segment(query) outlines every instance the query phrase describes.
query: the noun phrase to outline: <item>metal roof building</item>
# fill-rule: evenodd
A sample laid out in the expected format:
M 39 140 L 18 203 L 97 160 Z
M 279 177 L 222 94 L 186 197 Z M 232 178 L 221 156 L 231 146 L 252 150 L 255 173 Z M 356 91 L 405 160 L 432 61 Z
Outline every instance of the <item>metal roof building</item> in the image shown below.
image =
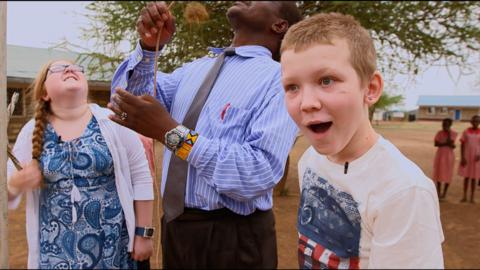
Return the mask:
M 455 120 L 469 121 L 473 115 L 477 115 L 480 114 L 480 94 L 478 95 L 426 95 L 420 96 L 417 103 L 419 107 L 417 118 L 427 120 L 440 120 L 444 118 L 451 118 Z
M 420 106 L 437 106 L 458 107 L 480 107 L 480 95 L 436 95 L 428 96 L 424 96 L 419 96 L 417 104 Z
M 28 79 L 33 79 L 42 66 L 51 60 L 58 60 L 62 59 L 74 61 L 78 60 L 79 54 L 71 52 L 55 49 L 36 48 L 13 45 L 7 45 L 7 77 L 21 79 L 19 78 Z M 87 69 L 87 76 L 90 81 L 105 82 L 109 83 L 110 78 L 104 78 L 95 74 L 89 74 Z M 77 63 L 86 67 L 89 60 L 85 60 Z

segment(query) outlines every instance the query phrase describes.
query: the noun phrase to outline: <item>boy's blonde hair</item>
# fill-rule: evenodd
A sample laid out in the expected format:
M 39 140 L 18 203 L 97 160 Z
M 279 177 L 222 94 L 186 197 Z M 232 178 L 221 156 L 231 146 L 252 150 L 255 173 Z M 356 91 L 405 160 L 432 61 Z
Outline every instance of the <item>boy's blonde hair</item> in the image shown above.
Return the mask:
M 282 42 L 280 52 L 282 53 L 286 50 L 292 49 L 297 52 L 318 44 L 332 44 L 332 40 L 337 38 L 346 40 L 350 50 L 350 60 L 353 67 L 357 73 L 362 84 L 368 82 L 376 70 L 376 53 L 373 41 L 367 30 L 360 25 L 360 23 L 351 16 L 338 13 L 320 13 L 299 22 L 291 27 L 286 34 Z

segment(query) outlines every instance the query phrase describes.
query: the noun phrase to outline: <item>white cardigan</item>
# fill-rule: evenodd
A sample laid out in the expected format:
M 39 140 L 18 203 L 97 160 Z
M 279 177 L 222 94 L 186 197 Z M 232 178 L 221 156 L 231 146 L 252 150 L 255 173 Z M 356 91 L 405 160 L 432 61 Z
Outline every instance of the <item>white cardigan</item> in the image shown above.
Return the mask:
M 116 186 L 120 202 L 125 216 L 127 229 L 129 234 L 129 241 L 128 250 L 132 252 L 135 227 L 135 223 L 134 200 L 153 200 L 154 196 L 153 190 L 152 179 L 145 153 L 144 148 L 138 136 L 135 132 L 116 123 L 108 119 L 108 115 L 113 114 L 110 110 L 101 107 L 95 104 L 89 104 L 92 113 L 99 123 L 100 130 L 105 139 L 107 145 L 113 159 Z M 26 229 L 28 245 L 28 268 L 38 268 L 39 264 L 39 188 L 26 193 Z M 18 160 L 23 163 L 29 163 L 32 159 L 32 138 L 34 126 L 34 120 L 32 119 L 24 126 L 18 135 L 13 151 Z M 17 208 L 21 200 L 21 196 L 17 196 L 16 198 L 8 202 L 9 209 L 13 209 Z M 16 168 L 9 159 L 7 173 L 9 178 Z

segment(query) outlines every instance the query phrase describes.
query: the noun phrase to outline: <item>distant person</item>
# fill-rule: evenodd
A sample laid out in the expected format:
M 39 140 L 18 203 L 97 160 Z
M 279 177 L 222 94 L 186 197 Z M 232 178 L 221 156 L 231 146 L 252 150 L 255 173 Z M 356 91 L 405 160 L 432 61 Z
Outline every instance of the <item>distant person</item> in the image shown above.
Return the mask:
M 480 115 L 476 115 L 471 118 L 471 127 L 466 129 L 462 134 L 460 139 L 461 145 L 461 160 L 460 165 L 458 170 L 458 174 L 464 178 L 464 193 L 461 202 L 467 202 L 467 195 L 469 180 L 470 178 L 471 195 L 470 200 L 471 204 L 475 202 L 474 197 L 476 183 L 476 179 L 480 179 L 480 129 L 478 128 L 480 121 Z
M 448 188 L 453 176 L 453 170 L 455 158 L 454 151 L 455 145 L 455 141 L 457 137 L 457 133 L 451 129 L 452 123 L 452 119 L 448 118 L 444 118 L 442 122 L 442 130 L 438 131 L 434 139 L 434 146 L 438 148 L 435 155 L 433 169 L 433 179 L 437 184 L 437 192 L 440 199 L 444 199 L 446 196 Z M 441 192 L 441 184 L 444 183 L 444 189 L 442 194 Z
M 8 166 L 8 203 L 10 209 L 18 207 L 22 193 L 26 195 L 26 226 L 28 245 L 28 268 L 39 269 L 135 269 L 153 254 L 152 228 L 153 197 L 152 177 L 141 141 L 136 133 L 111 121 L 108 117 L 112 112 L 88 101 L 88 85 L 83 67 L 69 61 L 61 60 L 48 62 L 38 73 L 33 86 L 33 102 L 35 106 L 35 116 L 20 131 L 13 150 L 20 162 L 24 163 L 23 169 L 17 171 L 10 160 Z
M 439 212 L 439 204 L 435 185 L 413 162 L 409 160 L 391 143 L 375 132 L 368 118 L 368 109 L 378 101 L 383 91 L 383 78 L 376 68 L 376 52 L 370 35 L 353 17 L 336 13 L 323 13 L 308 18 L 289 29 L 281 46 L 282 81 L 285 89 L 285 102 L 289 113 L 312 146 L 304 153 L 299 162 L 299 174 L 301 194 L 297 225 L 299 232 L 298 258 L 300 268 L 345 269 L 372 268 L 376 269 L 397 268 L 444 268 L 441 243 L 444 239 Z

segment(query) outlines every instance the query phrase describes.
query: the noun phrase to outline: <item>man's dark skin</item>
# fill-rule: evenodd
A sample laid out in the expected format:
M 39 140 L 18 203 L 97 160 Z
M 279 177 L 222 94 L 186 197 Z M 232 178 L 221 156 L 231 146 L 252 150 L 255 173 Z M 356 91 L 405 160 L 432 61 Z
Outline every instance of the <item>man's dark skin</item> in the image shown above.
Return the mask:
M 235 47 L 247 45 L 259 45 L 265 47 L 271 51 L 274 59 L 278 59 L 278 53 L 282 39 L 289 26 L 288 21 L 280 17 L 281 2 L 275 1 L 246 1 L 244 2 L 236 2 L 228 10 L 226 15 L 234 32 L 234 37 L 230 46 Z M 143 135 L 157 140 L 164 143 L 165 133 L 179 125 L 170 115 L 168 111 L 153 97 L 145 95 L 140 97 L 135 96 L 117 87 L 116 93 L 112 98 L 115 104 L 109 102 L 108 107 L 116 113 L 110 116 L 110 119 Z M 155 51 L 158 30 L 161 29 L 160 47 L 166 45 L 171 39 L 175 31 L 174 19 L 164 2 L 148 3 L 142 11 L 137 23 L 137 30 L 141 39 L 140 43 L 143 49 Z M 127 117 L 124 121 L 119 117 L 123 112 L 127 113 Z

